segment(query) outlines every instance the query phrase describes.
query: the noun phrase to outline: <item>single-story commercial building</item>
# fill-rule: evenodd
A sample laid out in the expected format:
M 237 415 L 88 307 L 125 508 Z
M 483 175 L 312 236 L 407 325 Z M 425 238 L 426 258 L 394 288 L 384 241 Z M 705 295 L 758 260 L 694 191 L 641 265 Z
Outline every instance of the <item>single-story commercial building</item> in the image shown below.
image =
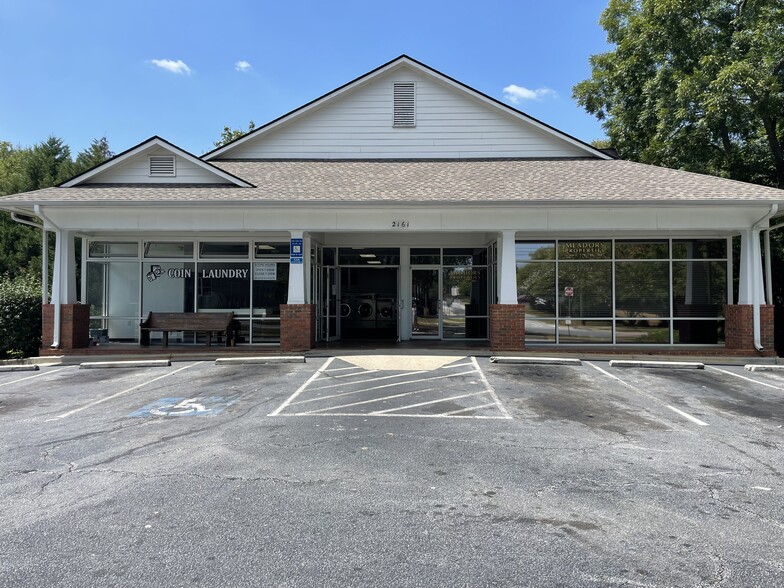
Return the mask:
M 275 345 L 284 350 L 303 350 L 331 340 L 477 340 L 497 350 L 519 350 L 540 346 L 718 350 L 730 352 L 773 354 L 770 276 L 764 281 L 760 237 L 784 204 L 784 192 L 771 188 L 620 160 L 404 55 L 199 158 L 155 135 L 58 187 L 5 197 L 0 205 L 21 221 L 33 219 L 57 239 L 50 299 L 44 301 L 44 346 L 65 349 L 86 345 L 87 339 L 139 342 L 141 321 L 151 311 L 186 313 L 233 312 L 238 322 L 238 345 Z M 185 331 L 171 337 L 182 344 L 201 344 L 205 334 Z M 740 268 L 733 268 L 731 242 L 741 236 Z M 75 266 L 77 242 L 81 248 L 81 272 Z M 739 275 L 737 295 L 732 276 Z

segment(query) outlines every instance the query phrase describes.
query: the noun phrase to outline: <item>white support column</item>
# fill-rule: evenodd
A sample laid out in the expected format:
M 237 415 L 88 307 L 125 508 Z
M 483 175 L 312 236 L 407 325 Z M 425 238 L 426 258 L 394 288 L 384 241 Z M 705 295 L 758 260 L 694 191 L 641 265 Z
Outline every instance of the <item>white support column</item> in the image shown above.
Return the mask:
M 412 315 L 412 287 L 411 283 L 410 246 L 400 246 L 400 265 L 398 311 L 399 336 L 402 341 L 406 341 L 411 339 L 413 318 Z
M 42 304 L 48 304 L 49 300 L 49 257 L 48 234 L 48 230 L 44 229 L 42 231 L 42 289 Z
M 747 229 L 741 232 L 741 247 L 739 281 L 739 291 L 738 304 L 764 304 L 762 276 L 762 263 L 759 230 Z
M 311 255 L 312 239 L 308 233 L 303 233 L 303 247 L 304 265 L 303 269 L 304 283 L 304 295 L 305 303 L 313 303 L 311 282 L 312 276 L 312 260 Z
M 501 232 L 499 236 L 497 249 L 499 257 L 498 266 L 498 304 L 517 304 L 516 263 L 515 240 L 515 231 L 511 230 Z
M 57 349 L 60 345 L 61 325 L 61 304 L 72 304 L 76 302 L 76 284 L 74 240 L 74 232 L 58 229 L 55 232 L 56 238 L 53 274 L 51 303 L 54 308 L 53 340 L 52 347 Z
M 306 299 L 305 288 L 306 283 L 305 278 L 305 257 L 309 256 L 309 252 L 304 247 L 304 235 L 303 231 L 291 231 L 290 234 L 292 242 L 291 259 L 289 274 L 288 295 L 288 299 L 287 304 L 305 304 Z M 302 249 L 301 254 L 301 263 L 295 263 L 297 256 L 294 250 L 295 240 L 300 240 Z

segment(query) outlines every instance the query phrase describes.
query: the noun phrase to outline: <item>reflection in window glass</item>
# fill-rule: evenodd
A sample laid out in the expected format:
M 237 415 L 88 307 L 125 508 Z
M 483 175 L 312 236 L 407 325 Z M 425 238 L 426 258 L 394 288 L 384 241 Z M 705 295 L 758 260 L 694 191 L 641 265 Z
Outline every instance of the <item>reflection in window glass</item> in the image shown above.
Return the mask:
M 400 252 L 399 248 L 340 248 L 338 251 L 338 265 L 349 265 L 368 266 L 377 265 L 399 265 L 400 261 Z
M 727 243 L 725 239 L 707 240 L 693 239 L 687 240 L 673 240 L 673 258 L 680 259 L 727 259 Z
M 699 344 L 703 345 L 720 343 L 724 341 L 724 320 L 674 320 L 674 342 L 682 344 Z
M 148 312 L 194 312 L 195 264 L 192 262 L 163 262 L 159 263 L 145 262 L 142 265 L 143 280 L 142 285 L 142 315 L 146 316 Z
M 461 266 L 487 265 L 487 247 L 479 248 L 445 248 L 443 252 L 443 265 Z
M 256 242 L 254 245 L 254 254 L 256 258 L 263 257 L 275 256 L 280 257 L 289 257 L 290 253 L 290 242 Z
M 86 283 L 87 297 L 87 302 L 90 306 L 90 316 L 102 316 L 106 315 L 105 302 L 105 296 L 107 263 L 87 263 L 87 278 Z
M 232 311 L 236 314 L 248 315 L 250 304 L 250 263 L 235 263 L 198 263 L 197 292 L 197 311 L 211 310 L 227 312 Z
M 439 248 L 412 248 L 410 254 L 410 263 L 413 265 L 437 265 L 441 264 L 441 253 Z
M 727 267 L 725 262 L 701 261 L 679 261 L 673 263 L 673 289 L 674 317 L 720 317 L 724 315 L 724 306 L 727 294 Z
M 543 320 L 535 316 L 531 316 L 527 309 L 525 319 L 525 342 L 542 342 L 555 343 L 555 320 Z
M 562 320 L 558 321 L 559 339 L 561 343 L 607 344 L 612 342 L 612 321 L 581 320 L 573 319 L 571 320 Z
M 610 259 L 611 255 L 611 241 L 574 240 L 572 241 L 559 241 L 558 246 L 558 258 L 564 260 Z
M 146 242 L 144 246 L 144 256 L 147 258 L 192 258 L 194 250 L 192 242 Z
M 616 262 L 615 280 L 616 304 L 616 317 L 621 318 L 650 317 L 668 317 L 670 313 L 669 296 L 669 262 Z
M 552 260 L 555 259 L 555 241 L 547 242 L 517 242 L 515 246 L 516 256 L 516 260 L 518 264 L 523 262 L 530 261 Z
M 649 344 L 669 344 L 670 340 L 670 320 L 636 318 L 632 319 L 616 320 L 615 326 L 616 330 L 616 343 L 621 344 L 636 344 L 640 345 Z
M 559 313 L 561 317 L 610 317 L 612 313 L 612 264 L 608 262 L 560 262 L 558 266 L 559 300 Z M 564 296 L 565 288 L 571 288 L 572 296 Z
M 555 287 L 555 263 L 548 263 L 524 262 L 517 265 L 517 283 L 518 303 L 527 303 L 526 315 L 555 317 L 556 302 Z
M 236 257 L 247 258 L 249 253 L 249 247 L 247 242 L 202 242 L 200 245 L 200 257 L 207 258 L 213 258 Z
M 134 257 L 138 256 L 138 243 L 134 242 L 118 242 L 96 241 L 90 241 L 88 248 L 89 257 L 95 258 L 118 257 Z
M 253 279 L 253 317 L 280 317 L 280 304 L 286 304 L 288 295 L 289 263 L 285 262 L 276 262 L 275 272 L 265 272 L 257 276 L 264 279 Z
M 630 240 L 626 241 L 620 240 L 615 241 L 615 259 L 668 259 L 669 255 L 669 246 L 667 241 L 644 241 Z

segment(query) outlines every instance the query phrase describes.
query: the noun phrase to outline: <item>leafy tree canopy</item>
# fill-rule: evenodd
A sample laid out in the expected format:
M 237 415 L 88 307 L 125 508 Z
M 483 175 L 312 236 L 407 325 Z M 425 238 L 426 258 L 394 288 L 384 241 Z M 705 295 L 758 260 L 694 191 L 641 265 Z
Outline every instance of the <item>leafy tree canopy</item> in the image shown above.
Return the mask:
M 590 113 L 600 119 L 614 147 L 626 159 L 711 174 L 784 188 L 784 3 L 780 0 L 610 0 L 600 20 L 614 49 L 591 57 L 592 76 L 574 87 L 574 97 Z
M 254 120 L 250 120 L 248 126 L 248 130 L 244 131 L 240 129 L 234 129 L 225 125 L 219 140 L 213 143 L 215 147 L 221 147 L 239 138 L 252 131 L 256 128 Z

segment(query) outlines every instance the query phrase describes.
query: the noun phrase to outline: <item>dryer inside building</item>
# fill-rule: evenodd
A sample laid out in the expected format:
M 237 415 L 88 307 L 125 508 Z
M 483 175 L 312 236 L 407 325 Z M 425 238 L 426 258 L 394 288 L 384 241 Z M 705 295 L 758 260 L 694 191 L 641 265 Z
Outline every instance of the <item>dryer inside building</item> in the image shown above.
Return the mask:
M 398 268 L 375 268 L 349 267 L 341 269 L 341 286 L 340 315 L 342 339 L 398 340 L 397 308 L 398 304 Z

